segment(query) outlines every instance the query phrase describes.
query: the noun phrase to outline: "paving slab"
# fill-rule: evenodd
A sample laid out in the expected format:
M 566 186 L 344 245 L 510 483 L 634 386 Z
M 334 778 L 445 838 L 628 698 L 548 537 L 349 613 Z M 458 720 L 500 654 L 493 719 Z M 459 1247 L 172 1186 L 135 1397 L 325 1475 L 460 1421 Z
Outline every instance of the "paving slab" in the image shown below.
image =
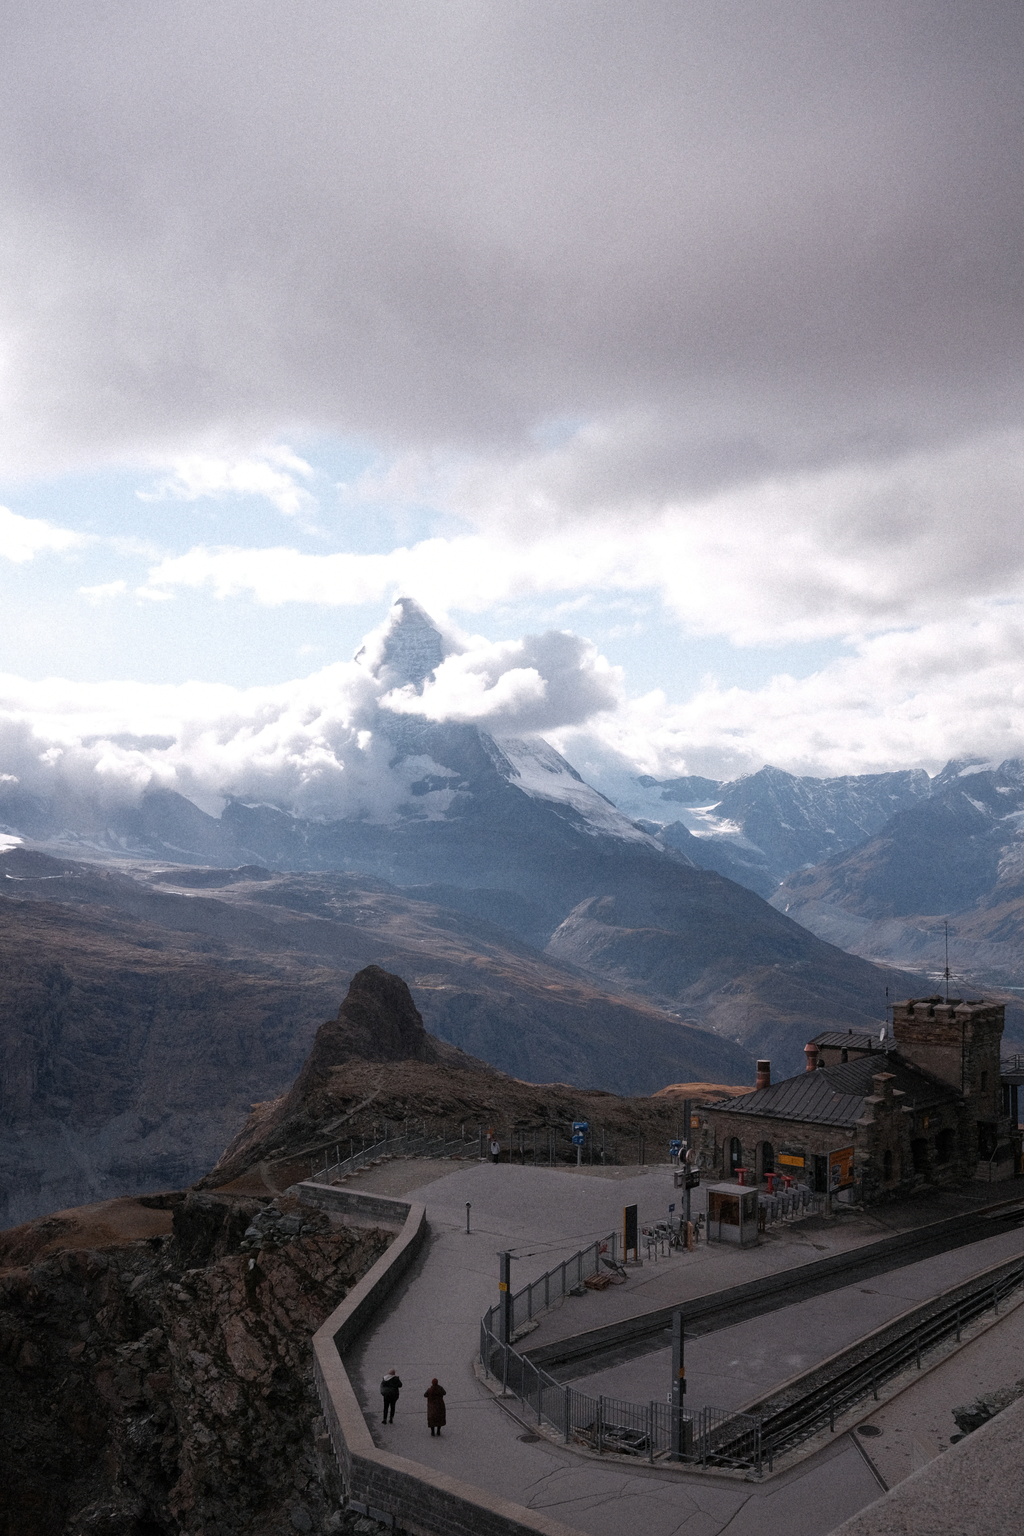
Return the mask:
M 868 1283 L 847 1286 L 685 1342 L 688 1401 L 734 1409 L 811 1367 L 899 1314 L 991 1265 L 1024 1254 L 1024 1230 L 1018 1229 L 873 1277 Z M 671 1378 L 671 1349 L 670 1345 L 600 1371 L 590 1371 L 570 1383 L 593 1396 L 604 1395 L 636 1402 L 663 1401 Z
M 626 1536 L 642 1528 L 647 1536 L 720 1536 L 820 1536 L 878 1496 L 879 1483 L 869 1464 L 847 1436 L 766 1485 L 723 1476 L 589 1459 L 535 1434 L 515 1399 L 503 1407 L 477 1380 L 471 1367 L 479 1346 L 479 1318 L 496 1298 L 498 1251 L 512 1249 L 515 1288 L 619 1225 L 622 1205 L 637 1202 L 642 1222 L 660 1216 L 672 1191 L 671 1170 L 566 1171 L 463 1163 L 418 1189 L 401 1190 L 426 1202 L 431 1236 L 412 1270 L 346 1361 L 376 1443 L 529 1506 L 544 1510 L 590 1536 Z M 661 1264 L 660 1284 L 685 1275 L 702 1291 L 713 1272 L 728 1286 L 750 1277 L 749 1254 L 712 1248 L 713 1265 L 683 1267 L 691 1255 Z M 447 1389 L 448 1424 L 440 1438 L 428 1435 L 422 1394 L 434 1375 Z M 405 1382 L 394 1425 L 382 1426 L 378 1382 L 391 1365 Z M 620 1287 L 566 1304 L 560 1314 L 572 1316 L 573 1331 L 602 1323 L 601 1302 Z M 637 1285 L 640 1311 L 665 1303 Z M 825 1238 L 840 1245 L 852 1234 L 837 1221 Z M 809 1260 L 821 1253 L 806 1237 L 788 1248 L 799 1255 L 802 1240 Z M 764 1245 L 779 1256 L 763 1272 L 782 1266 L 785 1244 Z M 878 1227 L 861 1223 L 861 1242 L 878 1239 Z M 465 1233 L 465 1202 L 471 1202 L 471 1233 Z M 651 1277 L 656 1265 L 634 1273 Z M 763 1318 L 750 1326 L 771 1329 Z

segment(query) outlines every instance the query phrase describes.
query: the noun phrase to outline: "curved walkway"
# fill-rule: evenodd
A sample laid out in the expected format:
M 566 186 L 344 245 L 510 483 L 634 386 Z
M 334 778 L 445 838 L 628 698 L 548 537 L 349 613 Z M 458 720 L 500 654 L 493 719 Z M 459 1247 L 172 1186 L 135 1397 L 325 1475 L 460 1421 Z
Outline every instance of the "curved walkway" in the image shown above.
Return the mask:
M 880 1479 L 855 1435 L 841 1435 L 803 1463 L 761 1484 L 730 1476 L 589 1457 L 536 1436 L 477 1381 L 473 1368 L 480 1316 L 496 1296 L 498 1251 L 510 1247 L 520 1260 L 513 1268 L 514 1288 L 617 1224 L 623 1203 L 638 1202 L 642 1221 L 663 1216 L 673 1195 L 670 1170 L 539 1170 L 484 1164 L 423 1168 L 400 1164 L 377 1170 L 368 1189 L 429 1204 L 429 1233 L 399 1284 L 346 1353 L 345 1393 L 352 1439 L 361 1441 L 364 1459 L 419 1479 L 418 1488 L 454 1497 L 455 1524 L 440 1528 L 482 1536 L 490 1529 L 571 1530 L 591 1536 L 625 1536 L 641 1527 L 646 1535 L 823 1536 L 880 1496 Z M 823 1297 L 804 1303 L 695 1341 L 690 1350 L 713 1346 L 692 1401 L 723 1402 L 791 1374 L 795 1365 L 810 1364 L 908 1304 L 1023 1248 L 1020 1229 Z M 878 1238 L 878 1222 L 868 1219 L 812 1224 L 744 1253 L 717 1245 L 632 1272 L 629 1287 L 565 1302 L 559 1323 L 584 1328 L 602 1322 L 601 1305 L 611 1295 L 620 1309 L 631 1290 L 638 1311 L 756 1277 Z M 666 1385 L 655 1356 L 645 1356 L 632 1377 L 623 1362 L 618 1395 L 643 1400 Z M 435 1374 L 448 1389 L 448 1426 L 440 1439 L 428 1435 L 422 1392 Z M 380 1424 L 379 1378 L 393 1364 L 405 1382 L 394 1426 Z M 466 1201 L 471 1202 L 471 1233 L 466 1233 Z M 359 1301 L 355 1292 L 339 1312 Z

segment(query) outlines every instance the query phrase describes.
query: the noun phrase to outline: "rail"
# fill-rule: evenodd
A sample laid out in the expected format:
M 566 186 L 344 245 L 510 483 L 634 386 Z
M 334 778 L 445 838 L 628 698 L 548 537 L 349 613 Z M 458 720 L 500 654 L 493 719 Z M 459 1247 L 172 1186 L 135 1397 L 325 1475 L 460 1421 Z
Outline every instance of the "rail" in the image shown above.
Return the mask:
M 775 1411 L 761 1413 L 764 1450 L 770 1468 L 775 1458 L 828 1425 L 833 1432 L 836 1421 L 870 1395 L 877 1401 L 879 1388 L 915 1364 L 920 1370 L 924 1356 L 954 1336 L 959 1343 L 963 1328 L 993 1308 L 997 1314 L 1001 1303 L 1024 1284 L 1024 1261 L 1018 1260 L 997 1267 L 1002 1273 L 987 1272 L 981 1282 L 967 1282 L 945 1295 L 950 1298 L 928 1316 L 921 1316 L 933 1303 L 914 1309 L 917 1316 L 894 1335 L 891 1326 L 876 1330 L 877 1346 L 863 1353 L 863 1341 L 843 1353 L 846 1358 L 857 1352 L 861 1356 Z
M 600 1454 L 620 1454 L 653 1462 L 667 1459 L 708 1468 L 729 1468 L 763 1474 L 762 1418 L 708 1406 L 678 1410 L 669 1404 L 652 1400 L 643 1405 L 603 1395 L 595 1397 L 559 1382 L 510 1345 L 504 1346 L 483 1320 L 481 1324 L 480 1352 L 486 1375 L 501 1381 L 502 1394 L 518 1397 L 524 1412 L 567 1444 L 573 1442 Z
M 478 1137 L 462 1134 L 457 1137 L 433 1136 L 426 1133 L 407 1132 L 396 1135 L 385 1134 L 384 1138 L 351 1152 L 347 1158 L 340 1158 L 341 1144 L 335 1146 L 335 1159 L 331 1162 L 329 1149 L 323 1153 L 324 1163 L 322 1169 L 311 1163 L 309 1179 L 316 1183 L 332 1183 L 351 1175 L 360 1169 L 388 1158 L 403 1156 L 440 1157 L 476 1155 Z
M 617 1262 L 618 1233 L 612 1233 L 580 1250 L 513 1294 L 510 1300 L 510 1334 L 514 1336 L 524 1325 L 532 1321 L 536 1313 L 546 1310 L 602 1270 L 602 1258 L 609 1256 L 613 1267 Z M 482 1324 L 492 1333 L 501 1306 L 495 1306 L 488 1310 Z

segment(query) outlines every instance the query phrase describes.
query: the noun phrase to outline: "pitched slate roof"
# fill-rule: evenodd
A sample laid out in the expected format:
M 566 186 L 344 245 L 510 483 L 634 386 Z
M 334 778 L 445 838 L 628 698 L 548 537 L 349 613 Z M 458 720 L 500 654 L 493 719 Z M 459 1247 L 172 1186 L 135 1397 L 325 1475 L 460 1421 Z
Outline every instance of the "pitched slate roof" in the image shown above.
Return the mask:
M 873 1075 L 882 1072 L 891 1073 L 894 1079 L 892 1087 L 905 1095 L 903 1102 L 909 1107 L 916 1103 L 921 1108 L 960 1097 L 954 1089 L 907 1063 L 894 1053 L 873 1053 L 838 1065 L 805 1072 L 730 1100 L 706 1107 L 726 1113 L 776 1118 L 823 1124 L 851 1125 L 861 1117 L 865 1098 L 874 1092 Z
M 869 1034 L 851 1031 L 825 1031 L 812 1038 L 812 1043 L 825 1048 L 843 1048 L 879 1052 L 883 1049 L 877 1034 Z

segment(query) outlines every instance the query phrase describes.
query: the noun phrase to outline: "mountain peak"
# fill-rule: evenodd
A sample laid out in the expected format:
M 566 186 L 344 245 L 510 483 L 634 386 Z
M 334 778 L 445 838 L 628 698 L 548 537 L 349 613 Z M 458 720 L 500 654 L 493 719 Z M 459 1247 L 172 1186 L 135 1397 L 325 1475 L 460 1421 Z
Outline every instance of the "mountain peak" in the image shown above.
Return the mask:
M 415 600 L 409 597 L 399 597 L 394 602 L 386 625 L 375 646 L 364 645 L 354 659 L 365 663 L 373 674 L 392 687 L 413 686 L 418 693 L 422 692 L 424 685 L 445 658 L 446 650 L 443 638 L 430 616 Z

